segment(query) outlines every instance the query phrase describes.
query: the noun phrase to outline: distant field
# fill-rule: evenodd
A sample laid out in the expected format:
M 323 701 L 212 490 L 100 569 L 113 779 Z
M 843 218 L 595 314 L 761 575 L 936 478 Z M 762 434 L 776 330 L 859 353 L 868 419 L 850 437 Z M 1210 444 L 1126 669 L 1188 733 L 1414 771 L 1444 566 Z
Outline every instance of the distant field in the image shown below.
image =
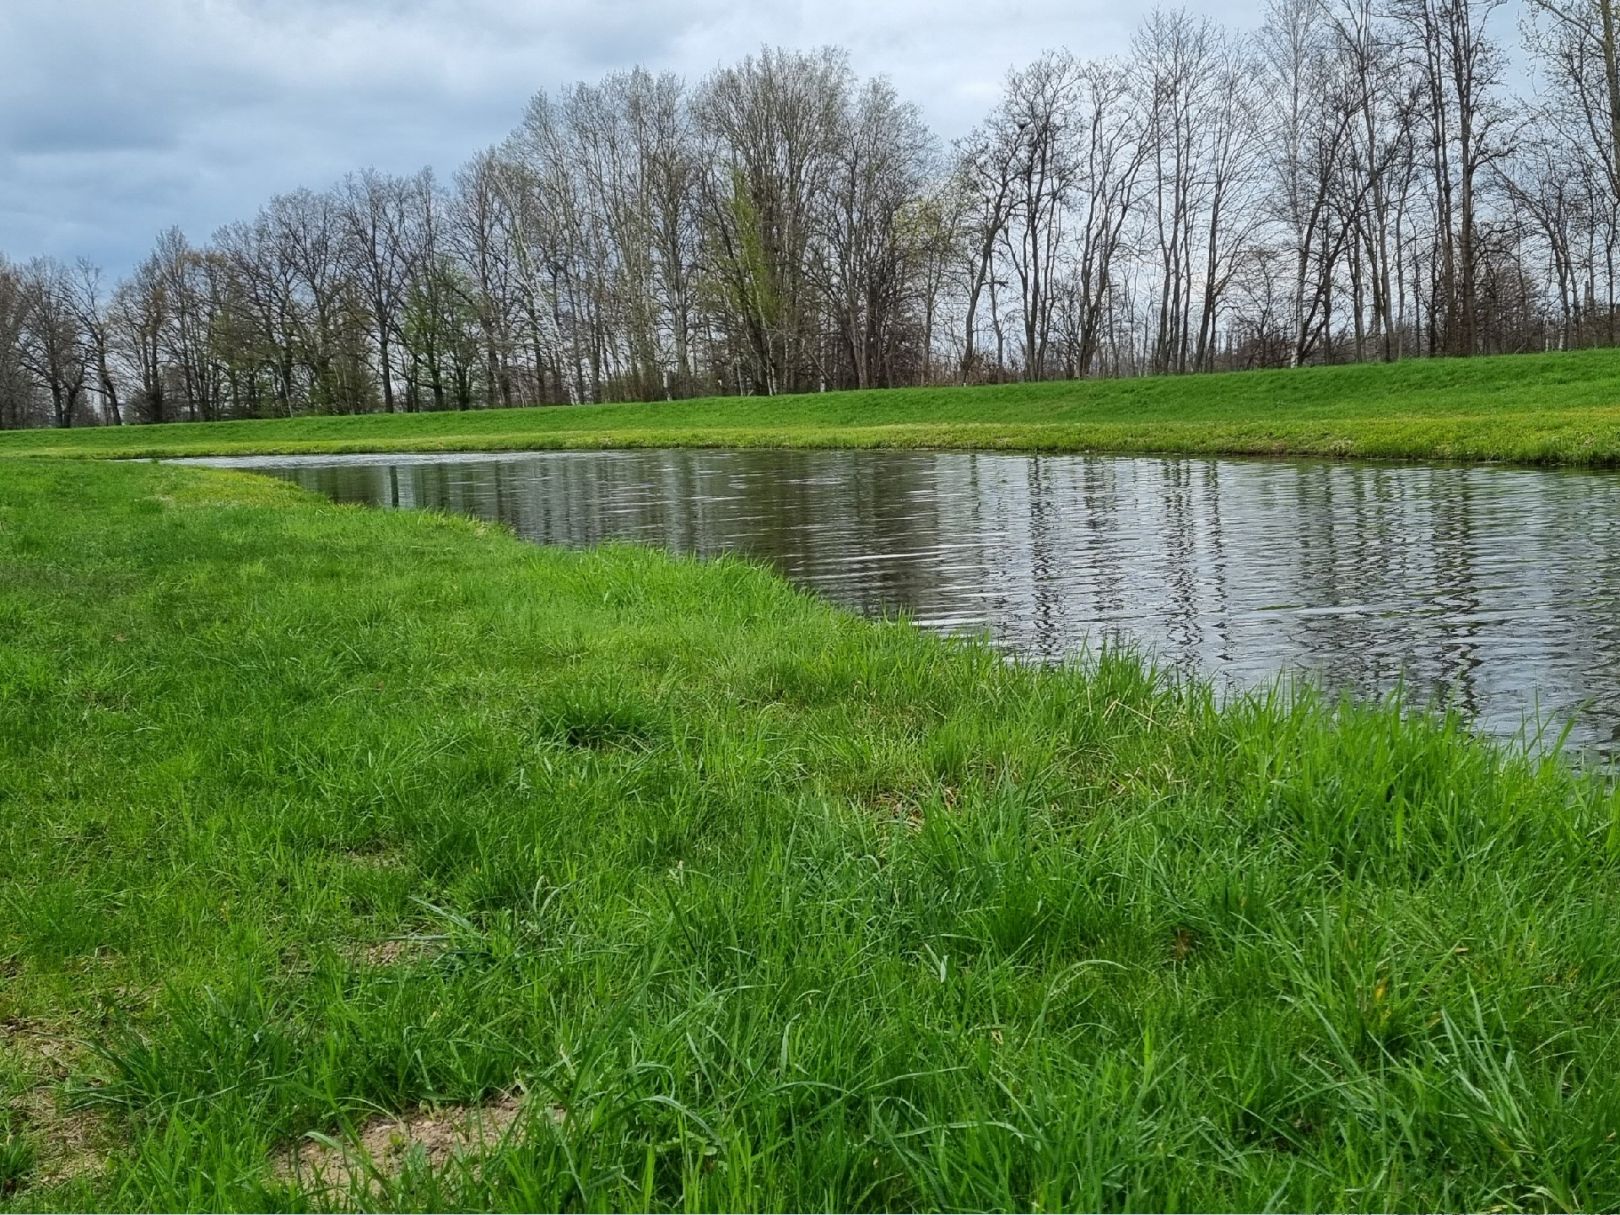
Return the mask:
M 676 402 L 402 415 L 326 417 L 0 434 L 0 455 L 143 457 L 150 456 L 685 446 L 876 447 L 1277 455 L 1480 461 L 1601 466 L 1620 465 L 1620 351 L 1585 352 L 1132 380 L 852 392 L 773 398 L 712 398 Z

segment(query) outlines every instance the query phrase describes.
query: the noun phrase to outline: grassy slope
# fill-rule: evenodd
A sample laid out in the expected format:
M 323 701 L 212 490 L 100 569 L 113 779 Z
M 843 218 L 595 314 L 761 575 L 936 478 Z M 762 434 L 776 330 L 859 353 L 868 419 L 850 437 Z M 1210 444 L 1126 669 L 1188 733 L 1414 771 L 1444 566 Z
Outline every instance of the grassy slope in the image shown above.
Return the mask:
M 781 398 L 723 398 L 683 402 L 425 415 L 348 417 L 0 434 L 0 455 L 164 455 L 702 445 L 949 447 L 1320 455 L 1614 465 L 1620 462 L 1620 351 L 1324 368 L 1179 378 L 847 393 Z
M 0 1186 L 19 1207 L 296 1207 L 312 1201 L 268 1169 L 275 1144 L 429 1102 L 476 1101 L 520 1083 L 547 1110 L 482 1166 L 392 1180 L 380 1205 L 462 1208 L 1492 1208 L 1620 1205 L 1620 796 L 1554 762 L 1534 765 L 1394 711 L 1251 702 L 1218 711 L 1203 692 L 1158 690 L 1126 660 L 1083 673 L 1012 669 L 986 651 L 843 615 L 738 562 L 699 565 L 640 550 L 543 551 L 466 520 L 330 506 L 270 480 L 180 467 L 0 462 L 0 976 Z M 112 1153 L 104 1171 L 53 1185 L 42 1180 L 76 1089 Z

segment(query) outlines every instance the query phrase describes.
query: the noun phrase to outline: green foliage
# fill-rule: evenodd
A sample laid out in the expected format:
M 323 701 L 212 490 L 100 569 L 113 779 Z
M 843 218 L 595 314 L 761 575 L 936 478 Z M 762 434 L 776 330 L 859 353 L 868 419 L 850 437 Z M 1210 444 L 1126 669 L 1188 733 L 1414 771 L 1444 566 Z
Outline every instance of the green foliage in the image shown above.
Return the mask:
M 779 327 L 781 303 L 774 279 L 774 269 L 767 253 L 763 220 L 751 196 L 743 174 L 737 170 L 733 174 L 733 232 L 738 243 L 735 272 L 739 295 L 733 302 L 737 314 L 751 317 L 765 333 L 775 333 Z
M 33 1170 L 35 1159 L 34 1145 L 27 1135 L 16 1125 L 13 1117 L 5 1111 L 0 1111 L 0 1202 L 22 1189 L 27 1182 Z
M 740 561 L 682 562 L 642 549 L 542 551 L 470 520 L 332 506 L 269 479 L 172 467 L 14 460 L 0 468 L 0 1025 L 65 1023 L 86 1048 L 69 1085 L 107 1117 L 117 1148 L 89 1183 L 22 1189 L 9 1200 L 26 1208 L 263 1209 L 322 1204 L 272 1169 L 278 1146 L 426 1104 L 477 1102 L 521 1086 L 539 1111 L 484 1160 L 386 1176 L 372 1206 L 439 1209 L 1610 1208 L 1620 1204 L 1620 796 L 1596 778 L 1473 740 L 1454 720 L 1277 694 L 1219 706 L 1205 687 L 1167 685 L 1124 654 L 1061 672 L 1007 665 L 986 649 L 845 616 Z

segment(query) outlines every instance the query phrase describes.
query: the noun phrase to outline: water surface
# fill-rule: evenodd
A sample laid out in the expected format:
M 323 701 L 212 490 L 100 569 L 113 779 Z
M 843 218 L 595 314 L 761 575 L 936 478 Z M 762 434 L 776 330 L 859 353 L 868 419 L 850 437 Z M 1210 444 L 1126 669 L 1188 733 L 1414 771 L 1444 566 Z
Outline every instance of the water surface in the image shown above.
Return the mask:
M 1008 652 L 1048 661 L 1121 640 L 1151 652 L 1160 662 L 1245 688 L 1301 672 L 1335 690 L 1378 696 L 1403 680 L 1410 692 L 1459 707 L 1482 731 L 1516 736 L 1531 722 L 1574 723 L 1571 739 L 1585 751 L 1620 755 L 1620 475 L 1609 473 L 1237 460 L 944 453 L 679 451 L 277 458 L 203 461 L 272 472 L 346 502 L 446 509 L 503 521 L 536 542 L 580 547 L 610 540 L 643 542 L 702 556 L 740 552 L 767 561 L 796 583 L 862 613 L 906 612 L 920 626 L 948 633 L 981 632 Z

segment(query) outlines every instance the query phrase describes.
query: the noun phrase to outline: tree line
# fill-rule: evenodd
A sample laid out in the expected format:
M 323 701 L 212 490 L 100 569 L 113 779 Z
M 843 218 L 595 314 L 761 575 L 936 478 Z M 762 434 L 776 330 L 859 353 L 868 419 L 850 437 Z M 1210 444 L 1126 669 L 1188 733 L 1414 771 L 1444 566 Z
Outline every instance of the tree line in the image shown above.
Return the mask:
M 474 156 L 448 180 L 359 170 L 325 191 L 294 190 L 197 245 L 173 228 L 117 283 L 88 262 L 0 261 L 0 427 L 426 410 L 1185 372 L 1616 345 L 1620 196 L 1620 65 L 1614 0 L 1527 0 L 1517 30 L 1531 85 L 1511 88 L 1502 0 L 1271 0 L 1258 30 L 1236 31 L 1186 11 L 1153 12 L 1122 57 L 1083 59 L 1059 48 L 1009 72 L 996 105 L 973 132 L 945 145 L 885 79 L 859 79 L 841 50 L 764 50 L 695 83 L 638 69 L 536 96 L 507 140 Z

